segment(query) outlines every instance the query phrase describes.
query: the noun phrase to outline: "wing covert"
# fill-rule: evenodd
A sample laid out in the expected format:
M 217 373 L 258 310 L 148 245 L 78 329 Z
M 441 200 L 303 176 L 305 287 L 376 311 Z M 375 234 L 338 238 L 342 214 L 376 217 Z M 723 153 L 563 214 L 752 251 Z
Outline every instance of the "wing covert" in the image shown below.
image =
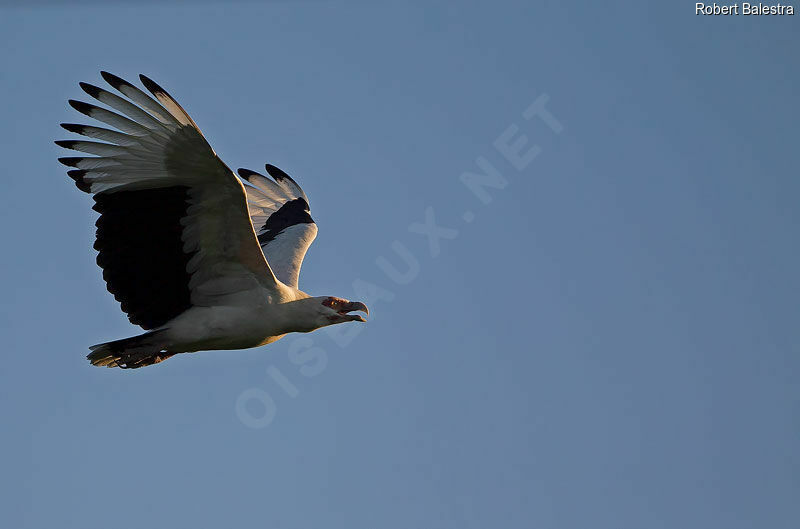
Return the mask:
M 271 178 L 253 171 L 241 168 L 237 171 L 240 177 L 249 184 L 245 186 L 250 215 L 261 249 L 276 277 L 285 284 L 297 288 L 300 269 L 306 253 L 317 234 L 317 226 L 311 216 L 307 197 L 298 184 L 284 172 L 273 165 L 267 164 L 266 169 Z

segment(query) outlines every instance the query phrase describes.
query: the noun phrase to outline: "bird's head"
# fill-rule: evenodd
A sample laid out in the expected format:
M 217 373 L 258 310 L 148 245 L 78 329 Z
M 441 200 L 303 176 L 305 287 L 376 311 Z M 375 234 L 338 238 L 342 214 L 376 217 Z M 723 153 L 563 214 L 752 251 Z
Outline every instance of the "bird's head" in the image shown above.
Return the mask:
M 359 314 L 348 314 L 351 312 L 359 311 L 368 315 L 369 311 L 367 307 L 364 303 L 348 300 L 336 297 L 327 296 L 318 298 L 320 307 L 319 311 L 321 315 L 325 320 L 327 325 L 352 321 L 366 322 L 365 318 Z
M 303 305 L 303 311 L 306 316 L 304 319 L 310 328 L 297 329 L 301 332 L 305 332 L 319 328 L 335 324 L 353 321 L 366 322 L 366 320 L 361 314 L 350 314 L 351 312 L 360 311 L 368 315 L 369 313 L 367 306 L 363 303 L 330 296 L 319 296 L 317 297 L 312 297 L 296 302 Z

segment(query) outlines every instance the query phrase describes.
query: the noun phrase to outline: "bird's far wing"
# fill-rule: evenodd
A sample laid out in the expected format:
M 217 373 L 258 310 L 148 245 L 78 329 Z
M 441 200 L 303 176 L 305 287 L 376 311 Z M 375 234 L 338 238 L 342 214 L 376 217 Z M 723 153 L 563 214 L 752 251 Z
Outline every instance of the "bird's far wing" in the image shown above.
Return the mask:
M 85 125 L 61 124 L 65 129 L 98 141 L 71 140 L 55 142 L 60 146 L 96 156 L 59 158 L 61 162 L 76 169 L 67 172 L 81 190 L 94 195 L 94 209 L 99 212 L 95 247 L 108 289 L 122 305 L 131 322 L 147 329 L 159 327 L 192 306 L 253 305 L 266 303 L 262 287 L 277 293 L 277 282 L 259 247 L 249 215 L 243 185 L 214 152 L 190 117 L 166 91 L 146 77 L 140 76 L 142 82 L 155 98 L 117 76 L 102 71 L 103 78 L 125 97 L 86 83 L 80 85 L 85 92 L 114 111 L 75 100 L 68 102 L 76 110 L 118 130 Z
M 250 215 L 263 253 L 277 278 L 285 284 L 297 288 L 300 269 L 307 250 L 317 235 L 317 227 L 311 216 L 307 197 L 297 183 L 283 171 L 272 165 L 267 164 L 266 169 L 272 179 L 250 170 L 238 169 L 238 175 L 249 184 L 245 186 Z

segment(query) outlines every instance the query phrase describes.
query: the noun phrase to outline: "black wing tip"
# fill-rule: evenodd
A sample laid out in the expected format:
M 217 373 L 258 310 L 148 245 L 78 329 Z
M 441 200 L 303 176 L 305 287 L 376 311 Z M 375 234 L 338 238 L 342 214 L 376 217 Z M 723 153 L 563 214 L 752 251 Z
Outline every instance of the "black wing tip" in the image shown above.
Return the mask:
M 68 101 L 69 105 L 79 112 L 84 114 L 89 115 L 92 109 L 96 108 L 95 106 L 81 101 L 69 99 Z
M 86 171 L 78 169 L 79 170 L 71 170 L 67 172 L 67 175 L 74 180 L 77 187 L 82 191 L 89 193 L 91 192 L 91 186 L 84 178 Z
M 159 93 L 168 94 L 165 90 L 155 82 L 148 77 L 143 74 L 139 75 L 140 80 L 145 87 L 153 94 Z
M 237 174 L 242 178 L 248 181 L 249 182 L 251 177 L 255 175 L 256 176 L 263 176 L 256 172 L 248 169 L 243 168 L 239 168 L 238 170 L 237 168 Z
M 60 126 L 66 130 L 72 132 L 80 134 L 82 134 L 85 128 L 85 125 L 66 123 L 61 123 Z
M 97 98 L 102 91 L 102 89 L 96 86 L 89 83 L 81 82 L 80 81 L 79 85 L 82 90 L 91 96 Z
M 100 73 L 101 77 L 113 87 L 118 90 L 122 85 L 127 85 L 131 84 L 119 77 L 106 71 L 101 71 Z
M 78 142 L 75 140 L 55 140 L 54 143 L 59 146 L 63 148 L 69 149 L 73 149 L 75 144 Z
M 271 164 L 265 164 L 265 168 L 269 175 L 278 182 L 282 181 L 283 179 L 287 179 L 292 182 L 294 181 L 287 173 L 275 166 Z
M 77 167 L 77 165 L 80 161 L 84 159 L 83 157 L 61 157 L 57 159 L 61 163 L 69 167 Z

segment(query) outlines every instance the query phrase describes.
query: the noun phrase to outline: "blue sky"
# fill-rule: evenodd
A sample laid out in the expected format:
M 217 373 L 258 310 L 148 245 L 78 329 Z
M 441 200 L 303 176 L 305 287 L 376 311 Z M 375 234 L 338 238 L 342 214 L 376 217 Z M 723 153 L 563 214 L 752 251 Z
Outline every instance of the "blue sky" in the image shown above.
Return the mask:
M 798 17 L 696 17 L 691 2 L 503 2 L 374 3 L 321 1 L 160 6 L 129 4 L 21 7 L 0 3 L 0 35 L 4 49 L 0 83 L 5 105 L 2 140 L 6 178 L 2 195 L 4 360 L 0 380 L 3 433 L 0 526 L 20 528 L 262 527 L 279 528 L 504 528 L 780 529 L 800 526 L 798 343 L 798 119 Z M 137 333 L 106 290 L 94 261 L 92 201 L 67 179 L 52 140 L 69 137 L 57 123 L 81 121 L 65 100 L 84 97 L 77 81 L 99 83 L 102 68 L 133 81 L 141 71 L 159 82 L 183 104 L 228 166 L 261 169 L 269 161 L 295 177 L 307 191 L 320 232 L 303 269 L 300 286 L 313 294 L 371 298 L 370 323 L 291 337 L 259 350 L 186 354 L 152 368 L 130 371 L 91 368 L 84 359 L 88 345 Z M 484 202 L 461 181 L 488 161 L 506 183 Z M 515 165 L 494 145 L 522 137 L 540 154 Z M 543 94 L 561 133 L 524 111 Z M 442 231 L 434 246 L 412 226 L 423 222 L 429 207 Z M 314 360 L 300 366 L 296 352 L 314 346 Z

